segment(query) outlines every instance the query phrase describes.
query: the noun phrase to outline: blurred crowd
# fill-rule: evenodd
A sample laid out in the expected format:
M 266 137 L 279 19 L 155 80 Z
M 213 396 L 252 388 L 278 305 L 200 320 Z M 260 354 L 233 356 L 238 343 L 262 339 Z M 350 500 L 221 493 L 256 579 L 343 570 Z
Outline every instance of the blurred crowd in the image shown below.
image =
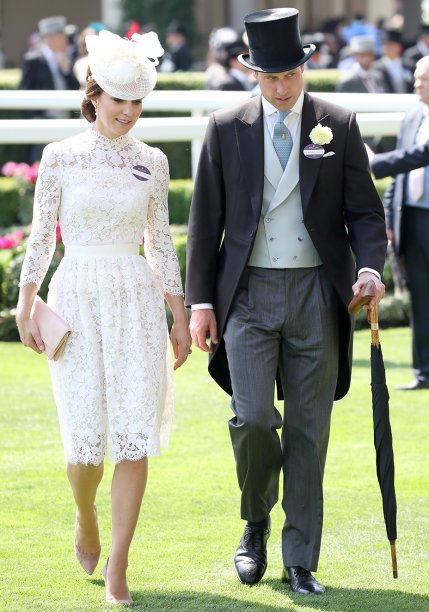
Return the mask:
M 417 41 L 404 41 L 402 35 L 403 21 L 402 16 L 398 14 L 375 25 L 368 22 L 364 15 L 358 14 L 350 21 L 340 18 L 327 20 L 318 31 L 303 33 L 303 44 L 314 44 L 317 49 L 305 67 L 309 70 L 338 68 L 343 72 L 336 90 L 347 92 L 374 92 L 405 93 L 412 91 L 414 68 L 417 60 L 429 53 L 429 25 L 422 25 Z M 40 89 L 40 78 L 44 88 L 58 89 L 84 87 L 87 67 L 85 37 L 104 28 L 103 23 L 93 22 L 80 32 L 75 25 L 67 24 L 65 17 L 59 16 L 40 19 L 38 30 L 29 37 L 28 48 L 23 61 L 23 77 L 21 85 L 22 89 Z M 186 25 L 174 19 L 168 27 L 163 41 L 165 53 L 159 68 L 163 72 L 206 70 L 206 89 L 235 90 L 251 90 L 254 86 L 253 75 L 237 61 L 237 56 L 248 51 L 245 34 L 226 26 L 211 31 L 207 42 L 207 55 L 203 61 L 195 61 Z M 143 26 L 135 21 L 128 23 L 122 35 L 129 38 L 136 32 L 143 33 L 157 27 L 150 24 Z M 43 62 L 49 71 L 45 70 L 43 79 L 37 61 Z
M 338 92 L 379 93 L 407 93 L 413 91 L 413 73 L 417 60 L 429 53 L 429 25 L 422 25 L 417 41 L 404 41 L 402 35 L 403 24 L 401 15 L 395 15 L 387 21 L 376 25 L 369 23 L 363 15 L 356 15 L 352 20 L 334 19 L 325 22 L 318 32 L 304 32 L 302 44 L 313 44 L 317 49 L 306 65 L 306 69 L 313 70 L 336 68 L 341 69 L 341 76 L 336 87 Z M 22 77 L 19 88 L 25 90 L 61 90 L 85 88 L 88 64 L 84 38 L 89 34 L 96 34 L 105 27 L 102 23 L 93 22 L 81 31 L 62 16 L 54 16 L 41 19 L 38 24 L 38 31 L 29 36 L 28 49 L 23 58 Z M 248 52 L 246 34 L 229 27 L 223 27 L 213 30 L 208 37 L 205 60 L 197 62 L 193 56 L 187 26 L 174 19 L 167 28 L 163 42 L 165 52 L 159 67 L 160 72 L 181 72 L 191 70 L 205 70 L 205 89 L 231 91 L 251 91 L 257 93 L 253 73 L 238 61 L 237 57 Z M 151 24 L 143 26 L 135 21 L 127 23 L 123 36 L 130 38 L 135 33 L 144 33 L 157 27 Z M 64 118 L 69 116 L 68 111 L 48 110 L 28 112 L 30 117 Z M 391 146 L 391 142 L 379 143 L 371 141 L 371 145 L 381 151 Z M 40 157 L 40 152 L 35 145 L 29 156 L 29 162 Z

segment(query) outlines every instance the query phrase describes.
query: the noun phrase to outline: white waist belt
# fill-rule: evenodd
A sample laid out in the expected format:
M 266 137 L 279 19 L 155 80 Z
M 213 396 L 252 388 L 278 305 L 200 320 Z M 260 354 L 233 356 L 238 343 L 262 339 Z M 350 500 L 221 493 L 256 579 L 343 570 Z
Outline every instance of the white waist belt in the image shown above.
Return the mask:
M 115 244 L 95 245 L 65 245 L 65 256 L 75 258 L 87 258 L 103 256 L 105 257 L 114 256 L 112 257 L 120 256 L 139 255 L 139 244 L 119 243 Z

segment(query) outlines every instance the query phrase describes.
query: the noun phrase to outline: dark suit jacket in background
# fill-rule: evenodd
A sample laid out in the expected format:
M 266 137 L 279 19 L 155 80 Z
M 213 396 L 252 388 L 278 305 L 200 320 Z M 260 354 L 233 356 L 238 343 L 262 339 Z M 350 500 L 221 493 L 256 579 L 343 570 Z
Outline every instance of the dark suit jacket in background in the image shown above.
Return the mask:
M 21 81 L 18 88 L 21 90 L 54 90 L 55 86 L 51 71 L 45 57 L 41 51 L 31 51 L 24 56 Z M 73 90 L 77 90 L 80 86 L 78 81 L 72 72 L 63 75 L 68 89 Z M 38 110 L 34 110 L 29 113 L 33 117 L 43 117 L 45 112 Z
M 422 145 L 415 145 L 406 149 L 398 149 L 374 155 L 371 164 L 371 169 L 374 175 L 377 179 L 389 176 L 394 176 L 401 173 L 405 173 L 423 166 L 429 165 L 429 142 Z
M 233 303 L 239 281 L 250 257 L 261 213 L 264 182 L 264 129 L 260 95 L 233 109 L 220 110 L 211 115 L 201 153 L 195 186 L 188 230 L 186 304 L 213 303 L 218 325 L 219 343 L 210 358 L 209 372 L 225 391 L 232 393 L 224 343 L 222 339 L 227 318 Z M 350 382 L 352 346 L 352 322 L 347 312 L 357 268 L 369 267 L 382 272 L 385 258 L 386 238 L 383 209 L 369 172 L 368 159 L 354 115 L 349 111 L 305 94 L 302 117 L 300 143 L 300 186 L 304 223 L 325 267 L 327 273 L 340 299 L 340 343 L 336 400 L 347 394 Z M 309 133 L 319 123 L 332 128 L 333 140 L 325 149 L 336 154 L 325 158 L 309 159 L 301 152 L 310 142 Z
M 378 60 L 374 61 L 371 67 L 375 74 L 377 81 L 380 85 L 384 93 L 412 93 L 414 89 L 414 80 L 412 72 L 403 64 L 404 72 L 404 92 L 397 92 L 395 85 L 390 73 L 381 59 Z
M 402 255 L 402 215 L 406 186 L 406 174 L 400 172 L 392 181 L 384 196 L 384 204 L 386 216 L 386 224 L 388 229 L 393 229 L 395 241 L 395 249 L 398 255 Z M 407 113 L 401 125 L 400 131 L 397 142 L 397 149 L 406 149 L 414 145 L 417 132 L 423 116 L 424 106 L 422 102 L 416 108 Z M 421 158 L 427 145 L 419 148 Z M 402 167 L 404 167 L 404 160 L 402 159 Z

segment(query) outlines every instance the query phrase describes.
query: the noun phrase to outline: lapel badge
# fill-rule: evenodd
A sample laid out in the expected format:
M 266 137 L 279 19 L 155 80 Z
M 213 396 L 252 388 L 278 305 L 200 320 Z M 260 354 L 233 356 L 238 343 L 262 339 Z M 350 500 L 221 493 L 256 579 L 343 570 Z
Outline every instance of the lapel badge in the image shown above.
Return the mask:
M 145 181 L 149 180 L 151 173 L 149 169 L 142 165 L 136 165 L 132 167 L 131 171 L 135 178 L 141 181 Z
M 312 159 L 316 159 L 320 158 L 325 155 L 325 150 L 321 145 L 315 144 L 309 144 L 304 147 L 303 152 L 303 153 L 307 158 Z

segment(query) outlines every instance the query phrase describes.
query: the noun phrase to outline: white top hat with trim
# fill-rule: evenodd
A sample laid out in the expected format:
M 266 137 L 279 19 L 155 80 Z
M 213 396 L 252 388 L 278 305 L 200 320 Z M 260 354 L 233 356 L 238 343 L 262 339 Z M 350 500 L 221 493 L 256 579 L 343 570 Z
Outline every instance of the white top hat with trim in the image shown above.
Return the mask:
M 44 37 L 53 34 L 60 33 L 64 33 L 67 25 L 66 17 L 62 16 L 55 16 L 53 17 L 49 17 L 42 19 L 38 22 L 38 28 L 40 36 Z

